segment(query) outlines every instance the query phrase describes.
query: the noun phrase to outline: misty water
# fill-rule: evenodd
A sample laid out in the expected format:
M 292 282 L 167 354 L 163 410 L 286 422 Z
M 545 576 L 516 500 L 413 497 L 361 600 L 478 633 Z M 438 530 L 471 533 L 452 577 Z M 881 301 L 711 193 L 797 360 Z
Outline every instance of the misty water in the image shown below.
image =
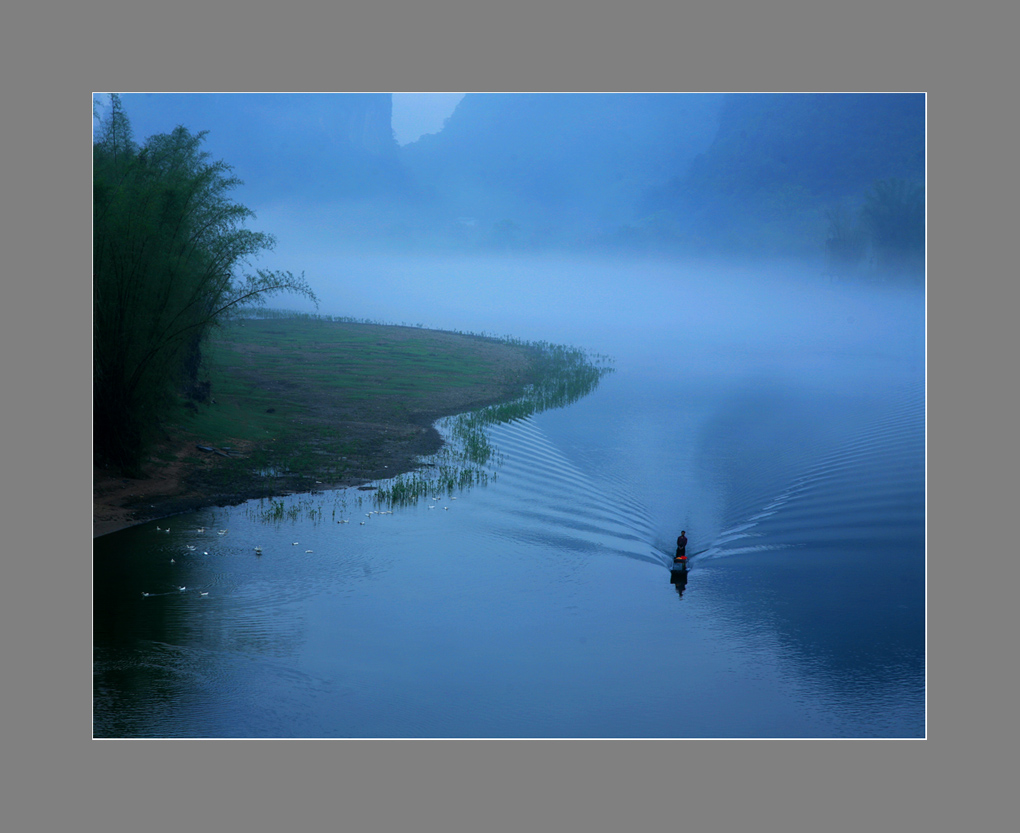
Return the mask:
M 321 312 L 569 344 L 613 356 L 616 367 L 595 392 L 574 405 L 490 429 L 503 463 L 488 484 L 376 515 L 370 492 L 343 490 L 286 498 L 296 517 L 263 521 L 259 502 L 180 515 L 94 540 L 94 732 L 97 736 L 218 737 L 917 737 L 925 735 L 925 304 L 923 288 L 833 281 L 809 267 L 544 258 L 334 257 L 306 266 L 322 279 Z M 688 531 L 691 568 L 686 588 L 670 584 L 669 565 L 680 529 Z

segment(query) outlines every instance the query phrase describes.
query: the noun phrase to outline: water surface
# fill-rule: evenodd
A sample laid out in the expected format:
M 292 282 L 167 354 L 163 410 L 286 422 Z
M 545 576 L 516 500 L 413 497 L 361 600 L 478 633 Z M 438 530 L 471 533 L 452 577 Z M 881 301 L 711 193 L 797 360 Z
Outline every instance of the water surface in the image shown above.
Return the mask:
M 592 395 L 566 408 L 491 429 L 504 462 L 488 485 L 376 515 L 369 495 L 352 490 L 286 499 L 296 517 L 273 523 L 260 519 L 258 502 L 183 515 L 95 539 L 94 731 L 97 736 L 359 737 L 918 737 L 925 733 L 924 298 L 919 290 L 833 284 L 779 268 L 706 270 L 660 263 L 580 264 L 562 261 L 427 262 L 374 259 L 344 264 L 362 277 L 337 313 L 438 326 L 503 333 L 586 346 L 615 356 L 617 368 Z M 693 566 L 685 589 L 670 584 L 667 564 L 679 529 L 687 529 Z

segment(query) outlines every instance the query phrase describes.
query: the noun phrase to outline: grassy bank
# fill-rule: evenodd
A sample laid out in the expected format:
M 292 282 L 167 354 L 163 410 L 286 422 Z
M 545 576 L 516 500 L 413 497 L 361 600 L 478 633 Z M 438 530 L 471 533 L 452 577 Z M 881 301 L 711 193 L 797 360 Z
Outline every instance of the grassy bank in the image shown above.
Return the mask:
M 218 330 L 207 348 L 202 380 L 208 383 L 209 399 L 190 403 L 167 427 L 166 442 L 145 467 L 147 478 L 167 481 L 165 490 L 133 496 L 137 520 L 206 505 L 352 485 L 405 475 L 382 494 L 393 503 L 436 485 L 435 474 L 442 474 L 444 484 L 476 482 L 493 455 L 484 438 L 483 426 L 563 404 L 591 390 L 606 370 L 605 361 L 564 347 L 409 327 L 359 323 L 318 316 L 274 316 L 234 321 Z M 450 415 L 461 415 L 451 431 L 456 440 L 443 461 L 430 463 L 428 487 L 424 476 L 412 474 L 422 456 L 438 454 L 443 443 L 432 423 Z

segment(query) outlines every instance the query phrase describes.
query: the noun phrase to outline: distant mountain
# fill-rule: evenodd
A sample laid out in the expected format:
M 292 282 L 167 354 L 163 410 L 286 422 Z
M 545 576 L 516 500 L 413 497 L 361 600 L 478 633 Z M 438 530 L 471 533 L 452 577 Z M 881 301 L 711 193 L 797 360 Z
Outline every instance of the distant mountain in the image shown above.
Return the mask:
M 921 178 L 924 173 L 924 132 L 925 104 L 923 95 L 859 94 L 749 95 L 727 95 L 716 137 L 709 151 L 698 159 L 686 178 L 685 187 L 695 193 L 710 190 L 744 196 L 792 186 L 818 197 L 839 198 L 858 192 L 878 178 Z
M 384 94 L 157 94 L 123 94 L 121 98 L 139 144 L 152 134 L 168 132 L 181 123 L 192 132 L 209 131 L 204 146 L 214 159 L 223 159 L 246 184 L 237 194 L 238 200 L 254 208 L 266 201 L 324 202 L 383 197 L 402 193 L 410 184 L 398 160 L 398 146 L 392 132 L 392 96 Z
M 652 187 L 662 185 L 708 147 L 715 133 L 722 96 L 712 95 L 626 94 L 468 94 L 463 98 L 440 133 L 425 136 L 401 149 L 402 159 L 439 223 L 451 223 L 479 242 L 499 242 L 500 235 L 521 245 L 574 242 L 590 238 L 631 219 L 638 198 Z
M 253 209 L 275 203 L 296 228 L 328 228 L 333 241 L 405 250 L 440 247 L 469 249 L 592 248 L 792 254 L 818 253 L 826 242 L 826 211 L 837 206 L 853 219 L 875 180 L 894 179 L 923 183 L 925 159 L 925 98 L 912 94 L 467 94 L 439 132 L 400 148 L 392 132 L 392 96 L 383 94 L 127 94 L 121 97 L 138 141 L 183 124 L 193 132 L 209 130 L 204 147 L 214 159 L 224 159 L 245 183 L 235 197 Z
M 679 171 L 666 187 L 650 192 L 643 205 L 645 216 L 670 217 L 679 237 L 711 246 L 720 245 L 749 250 L 818 246 L 823 238 L 824 209 L 844 202 L 859 208 L 869 187 L 877 180 L 900 179 L 923 183 L 925 172 L 925 98 L 919 94 L 727 94 L 714 141 L 685 171 Z

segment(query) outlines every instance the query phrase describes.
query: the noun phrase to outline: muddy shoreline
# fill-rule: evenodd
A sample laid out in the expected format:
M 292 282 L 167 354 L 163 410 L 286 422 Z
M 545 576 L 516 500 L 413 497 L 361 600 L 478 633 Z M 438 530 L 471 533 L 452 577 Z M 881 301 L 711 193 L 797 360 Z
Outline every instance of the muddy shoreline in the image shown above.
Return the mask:
M 174 440 L 163 445 L 152 455 L 141 478 L 127 478 L 111 469 L 94 465 L 93 538 L 136 525 L 207 507 L 237 505 L 247 500 L 360 486 L 420 469 L 421 459 L 440 450 L 444 442 L 433 424 L 440 419 L 513 399 L 518 391 L 508 389 L 502 397 L 461 402 L 457 407 L 413 415 L 411 424 L 398 425 L 360 420 L 349 421 L 340 427 L 360 440 L 366 452 L 352 456 L 348 472 L 341 478 L 322 482 L 301 474 L 284 475 L 269 479 L 252 475 L 251 480 L 226 490 L 213 488 L 215 468 L 224 464 L 223 458 L 213 453 L 199 451 L 192 437 Z M 246 450 L 230 449 L 230 459 L 242 458 Z M 169 463 L 160 459 L 171 455 L 175 458 Z M 195 454 L 201 454 L 199 464 L 195 463 Z

